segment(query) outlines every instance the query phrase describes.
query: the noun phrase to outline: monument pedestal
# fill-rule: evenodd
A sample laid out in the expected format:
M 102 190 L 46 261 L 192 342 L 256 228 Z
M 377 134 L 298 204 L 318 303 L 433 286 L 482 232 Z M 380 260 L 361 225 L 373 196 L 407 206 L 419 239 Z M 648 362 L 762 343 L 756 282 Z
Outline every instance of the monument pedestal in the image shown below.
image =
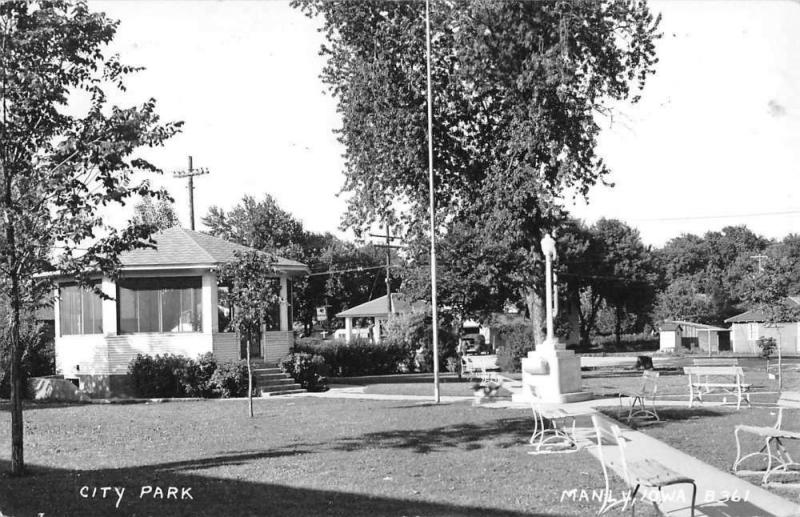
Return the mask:
M 572 350 L 566 350 L 565 345 L 556 339 L 546 341 L 539 346 L 536 351 L 529 352 L 527 357 L 522 359 L 522 380 L 523 388 L 522 392 L 513 396 L 513 401 L 531 401 L 533 396 L 538 401 L 545 403 L 562 403 L 588 400 L 592 393 L 581 391 L 581 379 L 580 360 Z

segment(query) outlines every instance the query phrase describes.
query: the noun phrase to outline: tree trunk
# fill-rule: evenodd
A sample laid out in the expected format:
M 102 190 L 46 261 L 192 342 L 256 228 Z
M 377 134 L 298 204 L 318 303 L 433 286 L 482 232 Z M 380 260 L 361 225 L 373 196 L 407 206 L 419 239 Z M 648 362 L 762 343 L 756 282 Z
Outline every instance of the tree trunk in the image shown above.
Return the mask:
M 624 315 L 623 312 L 623 307 L 619 304 L 615 309 L 615 337 L 617 348 L 621 343 L 621 334 L 622 320 Z
M 253 401 L 252 397 L 253 389 L 253 379 L 251 367 L 250 341 L 250 337 L 247 338 L 246 348 L 247 352 L 246 356 L 248 375 L 248 393 L 249 415 L 251 418 L 254 416 L 253 407 Z
M 10 385 L 11 389 L 11 427 L 12 447 L 11 474 L 17 476 L 24 474 L 23 435 L 23 422 L 22 399 L 23 393 L 21 359 L 22 354 L 19 328 L 20 324 L 20 305 L 19 280 L 17 274 L 11 274 L 11 281 L 11 344 Z
M 542 329 L 545 322 L 545 312 L 544 301 L 539 293 L 534 288 L 528 288 L 525 293 L 525 300 L 531 320 L 532 328 L 534 339 L 534 344 L 538 345 L 544 342 L 545 335 Z

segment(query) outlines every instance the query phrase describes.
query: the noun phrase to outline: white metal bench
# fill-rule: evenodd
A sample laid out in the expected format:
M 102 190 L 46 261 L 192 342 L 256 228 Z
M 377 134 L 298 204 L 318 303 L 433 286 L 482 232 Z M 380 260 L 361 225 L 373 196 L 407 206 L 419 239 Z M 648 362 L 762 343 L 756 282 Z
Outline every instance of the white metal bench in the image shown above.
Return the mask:
M 500 370 L 496 364 L 497 358 L 495 355 L 480 356 L 473 356 L 465 355 L 461 357 L 462 373 L 468 380 L 476 380 L 483 384 L 488 383 L 499 383 L 500 381 L 498 374 Z
M 549 407 L 538 402 L 532 387 L 528 386 L 531 393 L 531 404 L 534 420 L 534 430 L 528 442 L 535 447 L 535 452 L 529 452 L 529 454 L 544 452 L 573 452 L 578 450 L 575 438 L 575 432 L 576 418 L 559 407 Z M 571 426 L 567 423 L 571 420 Z
M 737 447 L 737 455 L 732 468 L 733 472 L 739 475 L 751 473 L 741 469 L 742 463 L 751 458 L 758 457 L 766 457 L 767 464 L 761 483 L 766 484 L 770 475 L 778 473 L 786 473 L 795 472 L 800 468 L 800 464 L 792 458 L 782 442 L 790 440 L 800 440 L 800 431 L 791 431 L 782 429 L 784 409 L 791 408 L 800 408 L 800 392 L 782 392 L 778 400 L 778 417 L 774 426 L 761 426 L 737 425 L 734 431 Z M 752 434 L 764 440 L 764 445 L 759 451 L 750 453 L 742 456 L 742 448 L 740 438 L 740 433 Z M 771 446 L 775 447 L 774 453 Z
M 597 438 L 598 456 L 601 463 L 605 481 L 605 495 L 598 515 L 603 514 L 621 504 L 623 511 L 629 502 L 631 506 L 631 514 L 635 512 L 636 495 L 641 487 L 648 488 L 657 488 L 660 494 L 663 487 L 681 484 L 692 484 L 691 516 L 694 516 L 695 504 L 697 488 L 694 480 L 680 474 L 649 458 L 631 461 L 627 459 L 625 449 L 627 445 L 619 427 L 604 416 L 599 414 L 593 414 L 592 419 Z M 630 496 L 617 499 L 612 498 L 611 485 L 607 466 L 622 472 L 623 481 L 633 490 Z M 616 446 L 619 454 L 613 458 L 604 456 L 603 448 L 609 445 Z M 663 498 L 649 498 L 660 513 L 657 502 Z
M 642 382 L 639 390 L 630 392 L 623 391 L 619 393 L 620 417 L 622 413 L 623 398 L 630 397 L 630 405 L 627 418 L 628 422 L 635 418 L 653 418 L 660 421 L 655 405 L 655 401 L 658 385 L 659 373 L 651 370 L 644 370 L 642 377 Z
M 702 398 L 704 394 L 717 393 L 735 395 L 737 402 L 737 409 L 740 409 L 742 400 L 750 406 L 750 396 L 749 391 L 752 385 L 744 383 L 744 374 L 742 368 L 738 366 L 696 366 L 694 367 L 684 367 L 684 373 L 688 375 L 690 392 L 689 407 L 692 407 L 695 400 L 703 402 Z

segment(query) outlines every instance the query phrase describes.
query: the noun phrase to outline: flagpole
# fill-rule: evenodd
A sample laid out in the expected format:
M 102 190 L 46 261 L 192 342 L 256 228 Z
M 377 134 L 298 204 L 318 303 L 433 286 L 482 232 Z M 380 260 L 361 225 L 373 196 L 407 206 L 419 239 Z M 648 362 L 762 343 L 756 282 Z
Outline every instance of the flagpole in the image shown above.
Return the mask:
M 432 109 L 431 64 L 430 10 L 430 0 L 426 0 L 425 18 L 426 22 L 426 41 L 427 87 L 428 143 L 429 185 L 431 255 L 430 261 L 431 273 L 432 315 L 432 331 L 434 387 L 434 403 L 440 403 L 439 376 L 438 337 L 438 321 L 436 275 L 435 226 L 434 178 L 433 161 Z

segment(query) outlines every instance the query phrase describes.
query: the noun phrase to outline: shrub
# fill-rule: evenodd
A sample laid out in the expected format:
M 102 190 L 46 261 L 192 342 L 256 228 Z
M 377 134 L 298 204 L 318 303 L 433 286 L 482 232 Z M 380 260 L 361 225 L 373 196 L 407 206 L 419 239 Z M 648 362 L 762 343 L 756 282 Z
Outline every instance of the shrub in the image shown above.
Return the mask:
M 592 338 L 592 343 L 606 352 L 630 352 L 657 351 L 659 348 L 659 339 L 658 335 L 652 335 L 648 333 L 641 333 L 639 334 L 628 334 L 620 336 L 620 343 L 617 344 L 615 336 L 596 336 Z
M 368 375 L 391 374 L 409 370 L 409 365 L 413 364 L 413 349 L 403 343 L 398 343 L 391 341 L 384 341 L 380 343 L 375 343 L 362 339 L 356 339 L 348 343 L 337 341 L 324 341 L 304 340 L 295 344 L 293 353 L 304 353 L 322 356 L 331 376 L 342 377 Z
M 325 359 L 320 355 L 314 355 L 306 353 L 295 353 L 287 356 L 281 361 L 280 365 L 282 370 L 293 377 L 295 381 L 301 385 L 301 387 L 310 391 L 323 391 L 327 389 L 327 382 L 328 368 L 325 363 Z
M 776 349 L 776 342 L 775 338 L 762 336 L 757 339 L 756 343 L 760 351 L 760 356 L 768 361 Z
M 246 361 L 232 361 L 219 364 L 210 379 L 210 389 L 216 394 L 224 398 L 247 396 L 249 387 L 249 381 Z
M 131 381 L 131 385 L 136 396 L 146 398 L 180 397 L 185 394 L 181 380 L 192 361 L 182 356 L 168 354 L 152 356 L 139 354 L 129 364 L 128 371 Z
M 217 367 L 217 362 L 213 354 L 209 352 L 198 357 L 196 361 L 191 360 L 187 361 L 186 367 L 180 378 L 180 383 L 185 394 L 190 397 L 213 397 L 215 394 L 211 381 L 213 375 Z
M 54 374 L 55 370 L 54 344 L 52 338 L 52 331 L 48 331 L 47 326 L 30 318 L 23 318 L 20 324 L 20 337 L 23 349 L 23 354 L 21 360 L 22 385 L 24 386 L 27 378 Z M 10 398 L 10 334 L 8 326 L 3 326 L 0 330 L 0 398 Z
M 521 359 L 526 356 L 528 352 L 534 349 L 534 341 L 533 330 L 529 324 L 517 324 L 505 326 L 498 331 L 498 339 L 504 344 L 497 349 L 497 364 L 500 369 L 507 372 L 517 372 L 521 371 Z

